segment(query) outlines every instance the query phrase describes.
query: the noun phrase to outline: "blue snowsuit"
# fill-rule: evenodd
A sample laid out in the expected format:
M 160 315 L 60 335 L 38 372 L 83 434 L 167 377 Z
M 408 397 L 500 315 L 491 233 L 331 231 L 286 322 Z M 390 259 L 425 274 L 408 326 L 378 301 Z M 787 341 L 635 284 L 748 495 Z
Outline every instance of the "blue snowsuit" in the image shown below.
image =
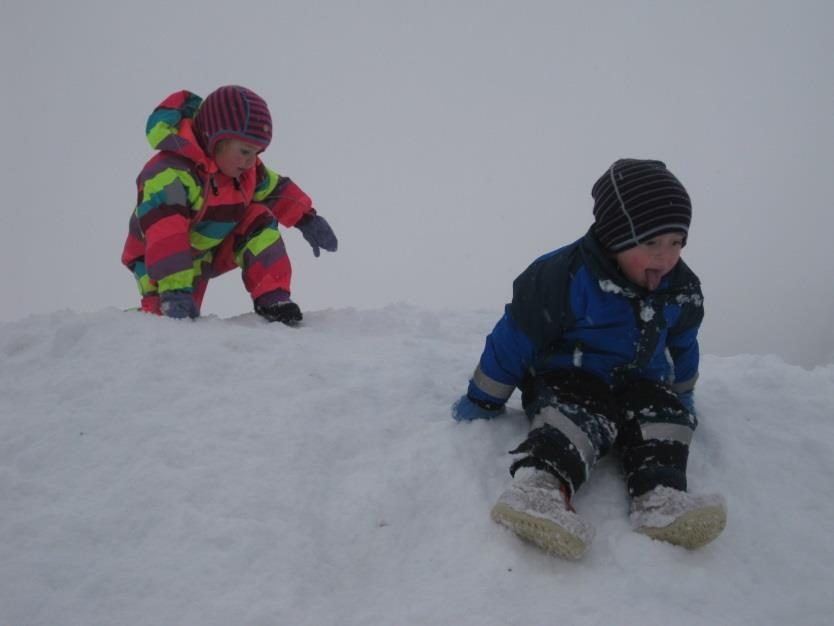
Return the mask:
M 523 405 L 533 424 L 529 437 L 514 453 L 527 454 L 512 466 L 535 466 L 556 473 L 574 492 L 587 478 L 591 468 L 616 442 L 625 448 L 624 460 L 630 493 L 637 496 L 660 484 L 686 490 L 685 472 L 690 439 L 697 420 L 675 395 L 692 391 L 698 375 L 699 352 L 697 335 L 703 316 L 703 298 L 698 278 L 681 259 L 651 293 L 627 280 L 591 230 L 580 240 L 537 259 L 514 281 L 512 301 L 490 335 L 466 393 L 472 401 L 486 408 L 502 407 L 517 386 L 521 389 Z

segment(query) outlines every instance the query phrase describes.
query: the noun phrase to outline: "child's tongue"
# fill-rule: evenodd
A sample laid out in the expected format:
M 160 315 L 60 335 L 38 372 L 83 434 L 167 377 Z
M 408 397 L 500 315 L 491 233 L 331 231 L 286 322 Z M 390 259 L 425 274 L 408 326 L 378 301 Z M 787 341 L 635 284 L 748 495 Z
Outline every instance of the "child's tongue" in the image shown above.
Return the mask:
M 662 276 L 659 270 L 653 269 L 645 269 L 646 283 L 646 288 L 650 291 L 654 291 L 660 284 Z

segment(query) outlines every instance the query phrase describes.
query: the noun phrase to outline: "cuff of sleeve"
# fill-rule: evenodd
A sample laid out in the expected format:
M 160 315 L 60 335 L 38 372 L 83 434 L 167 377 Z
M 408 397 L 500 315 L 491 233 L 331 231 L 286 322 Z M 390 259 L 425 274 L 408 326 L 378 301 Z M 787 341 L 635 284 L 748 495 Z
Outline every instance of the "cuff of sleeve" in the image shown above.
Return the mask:
M 671 385 L 671 388 L 674 393 L 679 394 L 687 392 L 693 390 L 698 379 L 699 375 L 696 371 L 694 376 L 689 379 L 685 381 L 677 382 Z
M 497 411 L 503 408 L 504 404 L 503 401 L 499 403 L 481 399 L 473 396 L 469 393 L 467 393 L 467 398 L 474 404 L 486 410 L 491 411 Z
M 515 389 L 515 385 L 501 382 L 492 378 L 483 372 L 479 364 L 476 368 L 470 381 L 469 390 L 469 395 L 482 400 L 503 404 L 509 399 Z

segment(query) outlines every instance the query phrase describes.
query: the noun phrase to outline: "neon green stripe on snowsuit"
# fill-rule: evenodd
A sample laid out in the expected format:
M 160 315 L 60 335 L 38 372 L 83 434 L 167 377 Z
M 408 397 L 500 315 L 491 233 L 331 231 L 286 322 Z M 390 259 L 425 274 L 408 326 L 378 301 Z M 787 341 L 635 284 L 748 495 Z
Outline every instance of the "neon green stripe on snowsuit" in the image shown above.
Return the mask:
M 221 243 L 222 239 L 206 236 L 194 230 L 192 230 L 189 235 L 191 247 L 203 251 L 212 249 Z
M 274 225 L 265 228 L 258 234 L 250 239 L 235 255 L 235 262 L 239 267 L 243 267 L 243 256 L 248 250 L 252 255 L 257 256 L 267 248 L 281 239 L 281 234 Z
M 253 196 L 253 201 L 260 202 L 264 200 L 275 188 L 279 182 L 280 176 L 275 172 L 264 166 L 267 175 L 258 185 Z
M 156 293 L 157 289 L 155 284 L 151 282 L 150 278 L 147 274 L 146 266 L 144 262 L 138 261 L 133 265 L 132 269 L 140 294 L 144 296 L 149 294 Z
M 158 289 L 160 293 L 180 289 L 192 289 L 194 273 L 193 267 L 192 268 L 171 274 L 158 281 Z
M 150 144 L 154 149 L 167 137 L 177 132 L 179 122 L 181 117 L 177 111 L 167 110 L 154 113 L 149 121 L 153 126 L 147 132 L 147 138 Z
M 144 263 L 137 263 L 134 267 L 134 275 L 136 279 L 140 294 L 144 296 L 158 293 L 159 289 L 156 283 L 151 281 L 150 277 L 146 274 L 146 268 Z M 194 259 L 192 270 L 194 279 L 202 276 L 204 267 L 210 266 L 213 260 L 213 255 L 210 251 Z M 185 287 L 180 286 L 164 288 L 161 291 L 166 291 L 171 288 L 193 288 L 193 279 Z M 180 274 L 184 276 L 188 274 L 188 270 L 183 270 Z M 167 286 L 167 279 L 163 279 L 162 284 Z M 184 284 L 186 280 L 180 280 L 180 284 Z
M 195 212 L 199 211 L 203 203 L 202 190 L 193 177 L 186 171 L 173 168 L 167 168 L 145 181 L 143 185 L 143 200 L 136 208 L 136 215 L 140 218 L 161 204 L 186 204 Z

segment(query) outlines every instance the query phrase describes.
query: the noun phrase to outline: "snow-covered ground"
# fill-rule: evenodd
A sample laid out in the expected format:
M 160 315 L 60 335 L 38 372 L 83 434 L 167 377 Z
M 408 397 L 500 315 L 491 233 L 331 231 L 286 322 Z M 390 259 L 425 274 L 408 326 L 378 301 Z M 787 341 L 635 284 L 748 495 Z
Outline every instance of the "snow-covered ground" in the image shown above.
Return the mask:
M 0 624 L 12 626 L 179 625 L 508 625 L 571 624 L 708 625 L 829 624 L 834 614 L 834 364 L 806 371 L 769 356 L 704 357 L 697 397 L 701 420 L 691 452 L 690 485 L 693 491 L 722 491 L 728 500 L 729 526 L 716 542 L 695 553 L 653 541 L 629 530 L 626 497 L 614 458 L 606 459 L 575 502 L 597 527 L 597 536 L 586 557 L 577 563 L 555 560 L 524 544 L 489 519 L 489 509 L 509 478 L 507 453 L 526 433 L 526 421 L 515 396 L 504 419 L 462 425 L 451 420 L 448 406 L 461 394 L 499 311 L 453 312 L 392 305 L 376 310 L 337 309 L 309 312 L 302 328 L 268 325 L 252 314 L 225 319 L 210 317 L 191 323 L 108 309 L 94 313 L 57 312 L 0 324 Z

